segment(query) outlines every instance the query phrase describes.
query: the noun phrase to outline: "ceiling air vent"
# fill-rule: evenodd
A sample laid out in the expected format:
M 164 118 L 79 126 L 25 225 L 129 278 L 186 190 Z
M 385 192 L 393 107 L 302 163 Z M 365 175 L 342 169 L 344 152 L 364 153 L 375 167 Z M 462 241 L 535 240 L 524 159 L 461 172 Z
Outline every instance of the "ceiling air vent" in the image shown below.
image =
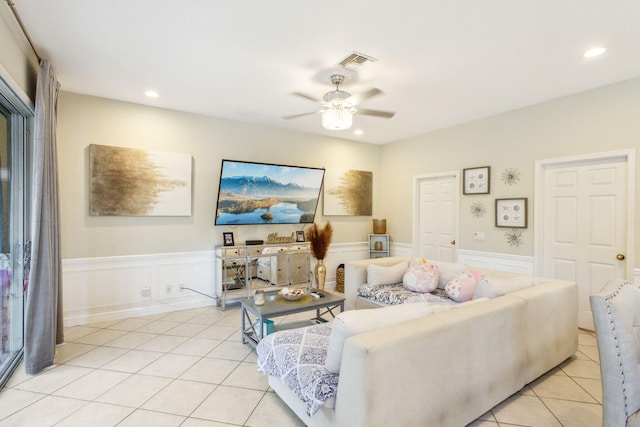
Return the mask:
M 374 58 L 355 51 L 338 63 L 343 67 L 349 70 L 354 71 L 356 70 L 365 63 L 370 61 L 374 62 L 378 60 Z

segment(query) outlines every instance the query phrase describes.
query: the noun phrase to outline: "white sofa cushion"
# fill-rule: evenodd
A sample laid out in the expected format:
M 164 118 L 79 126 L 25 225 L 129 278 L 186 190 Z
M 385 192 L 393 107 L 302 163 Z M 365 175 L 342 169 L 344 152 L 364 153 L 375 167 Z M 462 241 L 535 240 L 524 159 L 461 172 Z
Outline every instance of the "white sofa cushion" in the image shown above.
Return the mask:
M 344 344 L 345 340 L 351 336 L 356 335 L 372 330 L 386 327 L 441 311 L 449 310 L 452 306 L 444 305 L 432 305 L 420 303 L 413 304 L 405 304 L 381 308 L 356 310 L 352 310 L 341 313 L 334 319 L 329 344 L 325 366 L 328 371 L 334 373 L 339 373 L 341 363 Z
M 496 274 L 485 274 L 485 276 L 477 281 L 474 293 L 474 299 L 484 297 L 489 298 L 493 298 L 533 286 L 537 284 L 541 281 L 534 281 L 533 277 L 529 276 L 506 274 L 502 275 Z
M 448 282 L 452 280 L 456 275 L 465 271 L 465 270 L 470 267 L 464 264 L 447 262 L 445 261 L 432 260 L 428 260 L 421 258 L 414 257 L 411 261 L 411 265 L 422 263 L 432 264 L 438 267 L 439 276 L 438 283 L 438 288 L 444 290 Z
M 408 262 L 404 261 L 391 266 L 382 266 L 373 264 L 367 265 L 367 284 L 374 286 L 380 285 L 384 285 L 401 283 L 404 275 L 408 268 Z

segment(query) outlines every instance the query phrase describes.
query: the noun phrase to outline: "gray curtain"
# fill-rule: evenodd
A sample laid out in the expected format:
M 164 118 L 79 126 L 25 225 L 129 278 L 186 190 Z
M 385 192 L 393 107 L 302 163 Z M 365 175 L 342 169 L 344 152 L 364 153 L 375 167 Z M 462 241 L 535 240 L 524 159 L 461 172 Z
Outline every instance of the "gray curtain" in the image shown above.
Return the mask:
M 36 93 L 34 133 L 32 197 L 31 204 L 31 235 L 32 245 L 31 266 L 25 311 L 25 371 L 29 374 L 34 374 L 53 364 L 55 345 L 63 342 L 62 297 L 59 210 L 58 201 L 58 179 L 56 145 L 56 126 L 59 85 L 48 61 L 41 60 Z

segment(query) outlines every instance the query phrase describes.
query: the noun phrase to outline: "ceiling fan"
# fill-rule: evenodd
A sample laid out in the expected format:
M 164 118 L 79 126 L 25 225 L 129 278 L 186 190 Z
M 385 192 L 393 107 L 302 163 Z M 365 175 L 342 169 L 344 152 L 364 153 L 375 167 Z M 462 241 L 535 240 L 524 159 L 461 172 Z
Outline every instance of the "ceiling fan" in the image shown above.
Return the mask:
M 378 110 L 356 108 L 357 105 L 383 92 L 379 89 L 373 88 L 359 95 L 352 95 L 348 92 L 340 90 L 340 85 L 344 83 L 345 76 L 340 74 L 335 74 L 330 77 L 331 84 L 335 85 L 336 89 L 326 93 L 321 100 L 309 95 L 298 92 L 292 94 L 321 104 L 320 110 L 316 112 L 298 114 L 281 117 L 286 120 L 314 114 L 322 114 L 322 123 L 325 128 L 331 130 L 341 130 L 351 128 L 353 114 L 359 114 L 385 118 L 392 118 L 396 113 Z

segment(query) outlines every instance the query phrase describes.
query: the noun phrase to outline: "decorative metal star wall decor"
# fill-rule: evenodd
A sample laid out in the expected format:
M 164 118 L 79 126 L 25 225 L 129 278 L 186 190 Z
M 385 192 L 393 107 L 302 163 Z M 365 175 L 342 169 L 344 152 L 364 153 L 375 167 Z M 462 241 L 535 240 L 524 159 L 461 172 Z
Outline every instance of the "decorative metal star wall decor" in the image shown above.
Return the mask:
M 473 216 L 477 218 L 483 217 L 486 212 L 486 209 L 483 203 L 481 202 L 473 202 L 470 207 L 470 211 Z
M 522 232 L 514 229 L 514 230 L 509 231 L 505 232 L 505 236 L 507 240 L 507 244 L 510 246 L 518 247 L 522 245 L 523 244 L 522 239 Z
M 505 184 L 509 185 L 513 185 L 519 182 L 520 178 L 520 173 L 517 169 L 511 168 L 507 168 L 503 171 L 502 176 L 502 180 Z

